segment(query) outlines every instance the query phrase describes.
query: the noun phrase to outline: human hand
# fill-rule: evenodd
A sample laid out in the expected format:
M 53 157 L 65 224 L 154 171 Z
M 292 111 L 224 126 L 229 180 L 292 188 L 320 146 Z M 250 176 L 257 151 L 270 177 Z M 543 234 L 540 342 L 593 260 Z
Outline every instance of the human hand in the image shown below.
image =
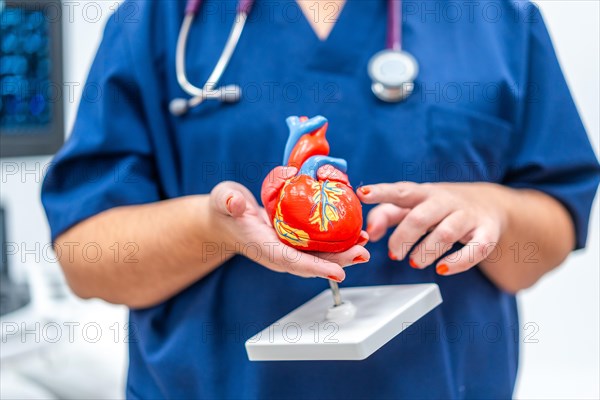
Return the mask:
M 360 242 L 346 251 L 339 253 L 308 253 L 299 251 L 281 242 L 270 223 L 265 210 L 258 203 L 250 191 L 242 185 L 235 182 L 227 181 L 219 184 L 213 189 L 210 195 L 211 216 L 216 236 L 229 246 L 234 247 L 239 254 L 245 255 L 260 264 L 274 271 L 285 272 L 304 277 L 320 277 L 340 282 L 345 279 L 345 273 L 343 267 L 369 261 L 370 253 L 362 246 L 368 242 L 368 236 L 366 232 L 362 231 Z M 297 169 L 292 167 L 274 169 L 273 186 L 296 174 Z M 239 250 L 250 246 L 252 250 L 245 252 Z
M 388 241 L 389 255 L 393 260 L 401 260 L 408 256 L 410 265 L 414 268 L 422 269 L 438 260 L 435 270 L 442 275 L 450 275 L 466 271 L 481 262 L 491 254 L 505 229 L 507 217 L 503 207 L 497 200 L 497 186 L 489 183 L 432 183 L 420 184 L 409 182 L 398 182 L 363 186 L 357 190 L 358 198 L 366 204 L 379 204 L 369 212 L 367 219 L 367 231 L 371 240 L 376 241 L 382 238 L 389 227 L 397 226 Z M 440 259 L 456 243 L 465 244 L 463 248 Z M 410 250 L 424 235 L 428 235 L 417 246 Z

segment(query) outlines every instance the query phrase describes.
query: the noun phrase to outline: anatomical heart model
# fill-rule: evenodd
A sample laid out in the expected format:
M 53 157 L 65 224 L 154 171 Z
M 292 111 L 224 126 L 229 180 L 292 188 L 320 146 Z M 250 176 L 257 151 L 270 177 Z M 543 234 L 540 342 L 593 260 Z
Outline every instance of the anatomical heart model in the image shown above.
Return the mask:
M 284 152 L 283 167 L 277 167 L 268 175 L 263 183 L 261 194 L 262 201 L 271 222 L 278 236 L 282 242 L 302 251 L 341 252 L 350 248 L 359 241 L 362 224 L 362 207 L 348 180 L 346 173 L 347 164 L 344 159 L 329 157 L 329 145 L 325 137 L 328 125 L 326 118 L 318 116 L 312 118 L 291 116 L 286 121 L 289 128 L 289 136 Z M 299 170 L 295 176 L 282 179 L 284 167 L 294 167 Z
M 434 284 L 387 285 L 339 288 L 337 282 L 329 280 L 331 293 L 324 291 L 247 340 L 245 345 L 249 361 L 317 360 L 360 360 L 365 359 L 402 331 L 442 302 L 438 286 Z M 293 116 L 286 119 L 290 131 L 284 154 L 283 165 L 275 168 L 263 182 L 261 198 L 275 231 L 282 242 L 302 251 L 340 252 L 348 249 L 359 241 L 362 224 L 361 204 L 350 186 L 346 172 L 346 160 L 329 157 L 329 145 L 326 139 L 327 120 L 321 116 L 310 118 Z M 292 325 L 298 335 L 290 340 L 288 329 Z

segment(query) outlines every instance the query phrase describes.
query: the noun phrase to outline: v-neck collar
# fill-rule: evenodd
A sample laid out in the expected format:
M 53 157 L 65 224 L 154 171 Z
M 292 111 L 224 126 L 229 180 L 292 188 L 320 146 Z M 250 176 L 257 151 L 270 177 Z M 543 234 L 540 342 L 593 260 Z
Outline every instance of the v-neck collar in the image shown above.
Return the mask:
M 308 26 L 312 32 L 314 37 L 318 43 L 325 43 L 331 36 L 333 32 L 338 26 L 338 24 L 350 0 L 345 0 L 338 12 L 337 18 L 333 25 L 329 31 L 327 37 L 323 39 L 318 36 L 317 32 L 314 27 L 311 23 L 308 16 L 304 12 L 304 11 L 300 5 L 298 0 L 293 0 L 296 5 L 300 11 L 301 18 L 306 26 Z M 319 11 L 319 18 L 329 18 L 327 13 L 321 14 L 321 11 Z
M 381 15 L 381 8 L 384 1 L 347 0 L 339 14 L 335 25 L 325 40 L 319 38 L 295 0 L 289 0 L 298 8 L 299 20 L 293 28 L 298 30 L 296 37 L 301 37 L 308 42 L 310 49 L 304 65 L 309 70 L 319 71 L 338 74 L 351 75 L 355 73 L 366 57 L 364 50 L 369 40 L 373 40 L 371 34 L 376 23 L 385 24 L 385 18 L 380 21 L 377 16 Z M 382 37 L 381 45 L 383 49 L 384 42 Z

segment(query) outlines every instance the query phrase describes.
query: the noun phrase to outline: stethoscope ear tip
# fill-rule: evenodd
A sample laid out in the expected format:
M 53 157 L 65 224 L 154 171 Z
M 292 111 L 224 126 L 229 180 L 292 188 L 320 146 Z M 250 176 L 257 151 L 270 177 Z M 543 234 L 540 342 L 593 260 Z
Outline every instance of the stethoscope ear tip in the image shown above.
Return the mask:
M 188 100 L 181 98 L 176 98 L 172 100 L 171 100 L 169 104 L 169 109 L 170 113 L 174 116 L 181 116 L 185 114 L 188 110 L 189 108 L 188 104 Z

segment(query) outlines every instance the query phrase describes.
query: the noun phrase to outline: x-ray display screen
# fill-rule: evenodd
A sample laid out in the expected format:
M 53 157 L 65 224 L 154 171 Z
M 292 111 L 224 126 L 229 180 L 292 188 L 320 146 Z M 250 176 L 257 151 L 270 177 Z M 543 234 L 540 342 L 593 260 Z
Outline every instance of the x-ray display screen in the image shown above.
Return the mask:
M 52 154 L 60 147 L 64 139 L 62 48 L 62 7 L 59 0 L 12 0 L 6 1 L 0 0 L 0 157 L 7 157 Z
M 48 30 L 49 26 L 43 11 L 4 7 L 1 13 L 0 24 L 0 88 L 1 92 L 0 107 L 0 127 L 7 128 L 17 126 L 46 125 L 50 122 L 52 114 L 52 103 L 50 97 L 52 93 L 52 87 L 50 76 L 52 65 L 50 54 Z M 3 134 L 18 133 L 19 130 L 3 129 Z

